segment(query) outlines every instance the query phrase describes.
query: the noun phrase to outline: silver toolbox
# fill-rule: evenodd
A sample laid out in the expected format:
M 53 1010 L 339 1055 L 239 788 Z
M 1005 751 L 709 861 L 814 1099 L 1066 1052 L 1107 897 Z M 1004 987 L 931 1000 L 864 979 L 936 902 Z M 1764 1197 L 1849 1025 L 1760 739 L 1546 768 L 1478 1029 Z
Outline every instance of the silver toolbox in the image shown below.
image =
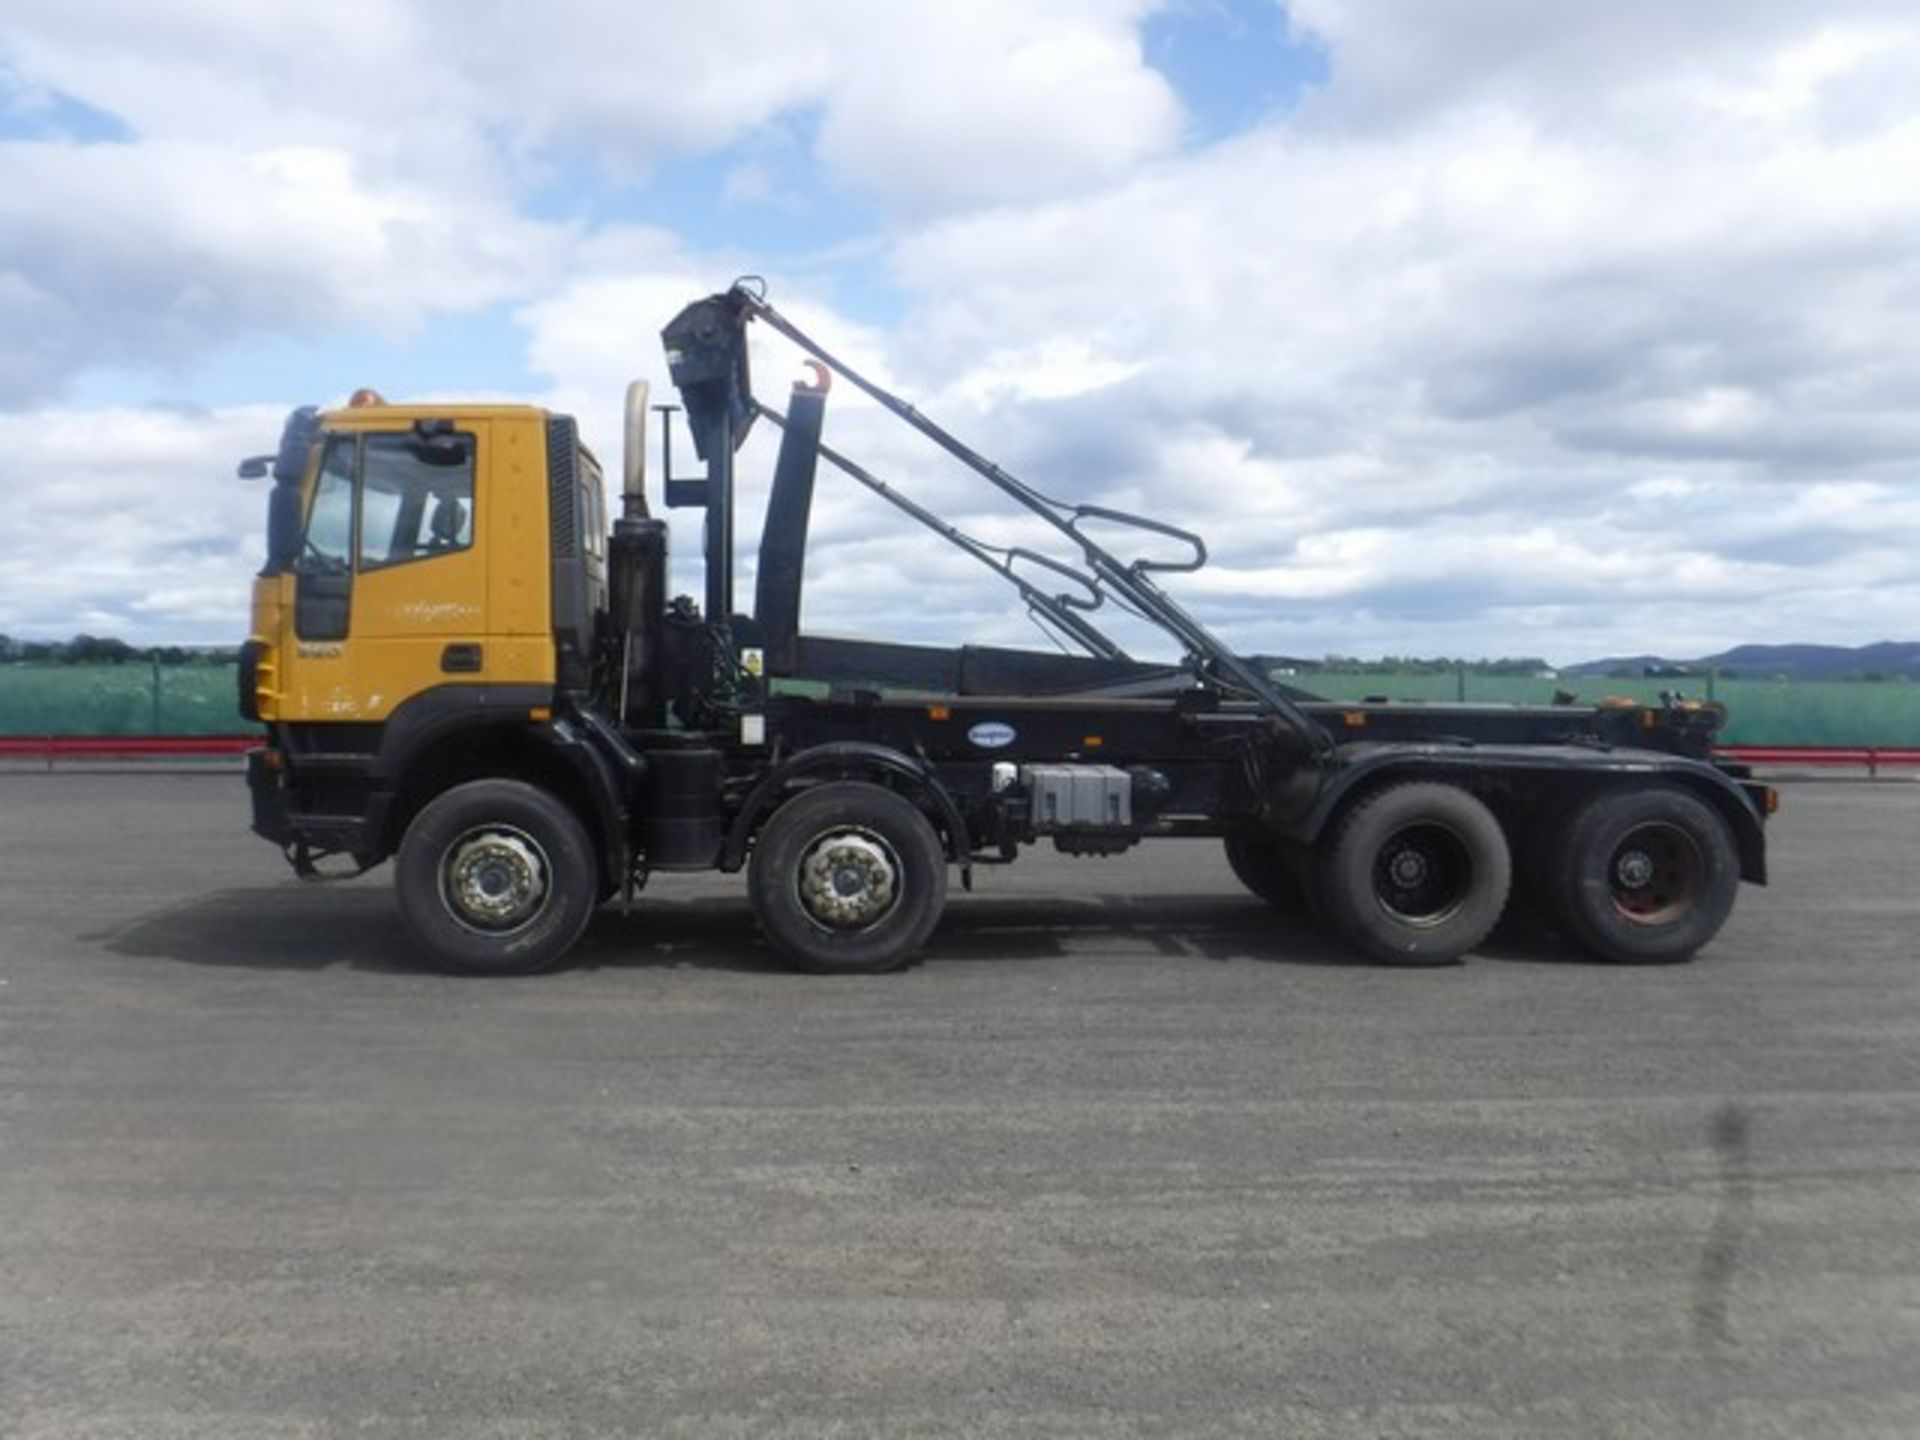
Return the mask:
M 1031 799 L 1031 822 L 1034 833 L 1093 828 L 1122 828 L 1131 826 L 1132 777 L 1125 771 L 1112 766 L 1072 764 L 1034 764 L 1021 767 L 1021 778 Z

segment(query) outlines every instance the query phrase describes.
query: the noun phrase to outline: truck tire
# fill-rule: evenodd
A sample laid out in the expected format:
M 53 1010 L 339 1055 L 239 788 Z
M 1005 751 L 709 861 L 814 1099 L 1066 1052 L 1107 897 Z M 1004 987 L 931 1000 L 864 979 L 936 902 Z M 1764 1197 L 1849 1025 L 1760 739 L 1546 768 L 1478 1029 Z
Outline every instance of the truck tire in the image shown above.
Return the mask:
M 1708 802 L 1672 785 L 1645 785 L 1600 792 L 1578 810 L 1553 849 L 1548 869 L 1547 896 L 1552 918 L 1567 937 L 1603 959 L 1621 963 L 1655 963 L 1684 961 L 1716 935 L 1732 909 L 1739 882 L 1739 858 L 1728 824 Z
M 770 944 L 796 968 L 813 973 L 877 974 L 901 967 L 917 953 L 939 921 L 947 891 L 946 860 L 940 840 L 926 814 L 898 793 L 870 782 L 834 781 L 807 789 L 775 811 L 756 838 L 749 876 L 749 892 L 755 913 Z
M 1234 874 L 1249 891 L 1278 911 L 1287 914 L 1299 914 L 1307 909 L 1306 895 L 1281 843 L 1269 837 L 1242 832 L 1227 835 L 1224 839 L 1226 858 Z
M 599 880 L 594 852 L 586 830 L 572 810 L 548 792 L 517 780 L 481 780 L 455 786 L 426 804 L 409 825 L 398 849 L 395 883 L 400 912 L 409 932 L 435 966 L 454 973 L 500 975 L 539 973 L 557 964 L 577 941 L 595 908 Z
M 1315 883 L 1322 913 L 1331 929 L 1357 950 L 1386 964 L 1437 965 L 1454 961 L 1483 941 L 1503 913 L 1511 882 L 1511 857 L 1500 823 L 1480 800 L 1458 787 L 1442 783 L 1410 782 L 1379 790 L 1358 800 L 1335 826 L 1316 869 Z

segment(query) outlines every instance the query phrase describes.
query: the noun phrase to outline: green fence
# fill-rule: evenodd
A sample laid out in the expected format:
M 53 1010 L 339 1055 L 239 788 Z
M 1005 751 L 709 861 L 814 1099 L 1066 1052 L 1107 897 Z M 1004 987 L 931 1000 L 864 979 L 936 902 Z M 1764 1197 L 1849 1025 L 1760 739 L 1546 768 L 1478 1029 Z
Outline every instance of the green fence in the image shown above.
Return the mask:
M 13 663 L 0 665 L 0 735 L 25 736 L 74 735 L 232 735 L 253 729 L 238 713 L 236 666 L 201 663 L 158 666 L 136 659 L 122 664 Z
M 1735 745 L 1920 747 L 1920 684 L 1909 682 L 1809 682 L 1716 678 L 1572 678 L 1548 679 L 1479 675 L 1467 672 L 1395 673 L 1315 672 L 1282 678 L 1291 685 L 1334 699 L 1356 700 L 1377 695 L 1403 700 L 1548 703 L 1557 691 L 1569 691 L 1585 702 L 1616 695 L 1654 702 L 1663 690 L 1695 699 L 1714 699 L 1726 705 L 1730 717 L 1721 741 Z
M 1691 698 L 1715 698 L 1727 705 L 1731 718 L 1722 738 L 1730 744 L 1920 747 L 1920 684 L 1905 682 L 1796 682 L 1719 679 L 1542 679 L 1488 676 L 1462 672 L 1394 673 L 1313 672 L 1282 679 L 1327 698 L 1355 700 L 1377 695 L 1402 700 L 1547 703 L 1557 690 L 1571 691 L 1584 701 L 1618 694 L 1652 702 L 1662 690 L 1679 690 Z M 215 735 L 243 733 L 252 728 L 238 716 L 235 666 L 198 663 L 170 666 L 134 661 L 118 665 L 0 664 L 0 735 Z

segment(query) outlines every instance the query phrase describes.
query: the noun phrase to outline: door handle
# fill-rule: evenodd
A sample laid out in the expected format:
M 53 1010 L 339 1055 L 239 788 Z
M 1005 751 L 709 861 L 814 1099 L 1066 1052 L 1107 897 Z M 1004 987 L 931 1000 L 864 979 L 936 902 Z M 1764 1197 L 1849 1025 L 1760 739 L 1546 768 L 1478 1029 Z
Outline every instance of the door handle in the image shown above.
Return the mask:
M 441 658 L 441 669 L 447 673 L 477 673 L 482 669 L 483 647 L 476 643 L 455 643 L 444 646 Z

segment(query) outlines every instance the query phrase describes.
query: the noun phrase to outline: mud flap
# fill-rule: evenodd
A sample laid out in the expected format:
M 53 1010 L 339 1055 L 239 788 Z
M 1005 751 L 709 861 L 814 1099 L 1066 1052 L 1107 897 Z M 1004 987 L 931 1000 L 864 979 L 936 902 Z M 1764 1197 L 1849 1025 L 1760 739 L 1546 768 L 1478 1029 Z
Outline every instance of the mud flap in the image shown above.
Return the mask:
M 341 872 L 322 872 L 316 862 L 342 853 L 334 850 L 313 848 L 303 841 L 296 841 L 283 846 L 283 853 L 292 869 L 302 881 L 310 883 L 330 883 L 353 879 L 372 869 L 380 861 L 359 856 L 352 856 L 353 870 Z

